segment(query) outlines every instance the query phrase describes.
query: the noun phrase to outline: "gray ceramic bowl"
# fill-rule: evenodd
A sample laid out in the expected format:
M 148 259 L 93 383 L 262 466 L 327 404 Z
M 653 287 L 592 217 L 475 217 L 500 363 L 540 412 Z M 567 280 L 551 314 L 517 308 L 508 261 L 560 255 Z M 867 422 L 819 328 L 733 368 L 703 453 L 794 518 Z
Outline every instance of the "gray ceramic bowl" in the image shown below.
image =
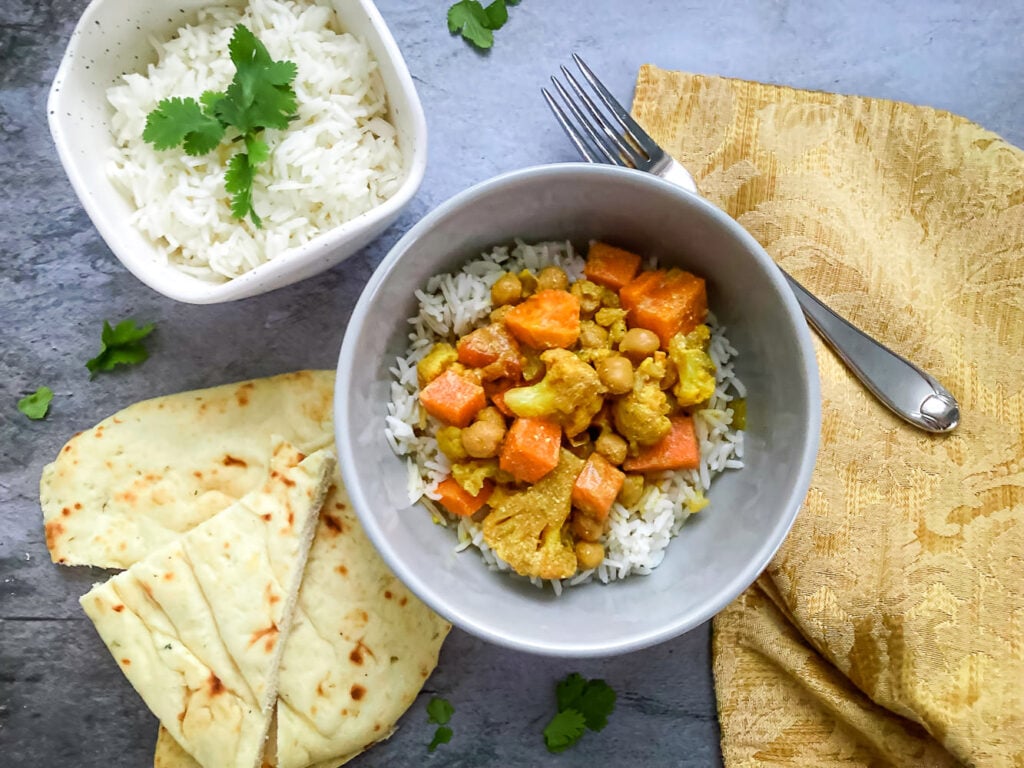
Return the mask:
M 568 164 L 532 168 L 500 176 L 459 194 L 426 216 L 397 243 L 371 278 L 352 315 L 339 358 L 335 412 L 337 445 L 344 479 L 368 535 L 397 576 L 425 602 L 457 626 L 484 639 L 521 650 L 573 657 L 606 655 L 638 649 L 677 636 L 705 622 L 742 592 L 765 568 L 787 534 L 808 489 L 818 445 L 820 402 L 817 368 L 809 333 L 795 300 L 767 254 L 738 224 L 703 199 L 650 175 L 612 167 Z M 456 270 L 462 262 L 518 237 L 528 241 L 567 238 L 581 245 L 595 237 L 657 257 L 662 265 L 679 265 L 707 278 L 710 305 L 738 351 L 736 370 L 749 389 L 744 469 L 721 474 L 712 484 L 709 508 L 689 520 L 652 576 L 636 576 L 608 585 L 594 583 L 565 590 L 560 597 L 507 575 L 489 571 L 473 549 L 456 555 L 454 531 L 433 524 L 426 509 L 407 502 L 405 464 L 391 452 L 384 435 L 391 366 L 407 345 L 408 318 L 416 313 L 414 293 L 434 274 Z

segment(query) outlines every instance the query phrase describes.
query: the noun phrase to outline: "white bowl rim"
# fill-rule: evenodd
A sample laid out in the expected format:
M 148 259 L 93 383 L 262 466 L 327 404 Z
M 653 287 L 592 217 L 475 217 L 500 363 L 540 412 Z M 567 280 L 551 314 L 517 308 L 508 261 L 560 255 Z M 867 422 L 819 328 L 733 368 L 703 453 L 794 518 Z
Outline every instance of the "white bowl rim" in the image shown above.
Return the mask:
M 69 73 L 82 56 L 79 50 L 81 31 L 91 24 L 99 10 L 109 0 L 91 0 L 74 27 L 48 93 L 47 112 L 49 129 L 65 172 L 81 204 L 110 250 L 135 277 L 154 290 L 172 299 L 193 304 L 209 304 L 230 301 L 274 290 L 280 284 L 280 279 L 322 258 L 323 251 L 331 249 L 400 211 L 415 195 L 425 175 L 427 160 L 428 138 L 425 113 L 409 69 L 390 30 L 372 0 L 353 0 L 367 16 L 380 37 L 384 49 L 393 66 L 410 113 L 413 139 L 406 177 L 393 195 L 379 205 L 283 254 L 223 283 L 212 283 L 194 277 L 177 285 L 168 285 L 159 278 L 165 266 L 150 263 L 144 259 L 123 256 L 110 245 L 115 236 L 99 213 L 99 202 L 89 193 L 90 185 L 77 171 L 71 159 L 73 149 L 55 105 Z
M 501 174 L 470 187 L 443 202 L 412 227 L 390 250 L 368 281 L 350 317 L 339 355 L 334 402 L 335 432 L 339 466 L 352 503 L 371 542 L 396 576 L 428 606 L 458 627 L 482 639 L 515 650 L 545 655 L 573 658 L 601 657 L 639 650 L 681 635 L 712 618 L 750 586 L 769 564 L 790 531 L 810 487 L 818 450 L 821 421 L 821 402 L 819 373 L 810 332 L 793 292 L 762 246 L 730 216 L 703 198 L 655 176 L 622 167 L 575 162 L 533 166 Z M 354 434 L 348 419 L 349 383 L 346 371 L 352 370 L 363 320 L 379 288 L 419 238 L 449 212 L 498 187 L 531 178 L 582 172 L 598 176 L 644 178 L 646 182 L 703 207 L 708 215 L 731 230 L 765 268 L 766 276 L 777 288 L 795 332 L 807 388 L 807 437 L 800 458 L 800 466 L 784 505 L 785 511 L 767 534 L 757 554 L 718 591 L 717 599 L 656 629 L 641 630 L 625 635 L 617 641 L 600 644 L 554 640 L 523 640 L 502 635 L 464 614 L 447 596 L 416 576 L 395 554 L 371 511 L 372 506 L 357 482 L 353 446 L 345 437 Z M 613 583 L 600 588 L 616 588 Z

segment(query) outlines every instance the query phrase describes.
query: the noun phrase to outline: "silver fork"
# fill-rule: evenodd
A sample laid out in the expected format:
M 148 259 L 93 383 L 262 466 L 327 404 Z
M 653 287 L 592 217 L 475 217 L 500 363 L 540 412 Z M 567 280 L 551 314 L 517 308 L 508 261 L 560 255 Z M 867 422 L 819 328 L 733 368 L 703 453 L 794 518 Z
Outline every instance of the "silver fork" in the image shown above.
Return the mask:
M 890 410 L 918 428 L 935 433 L 951 432 L 958 424 L 960 416 L 957 401 L 936 379 L 845 320 L 804 288 L 780 267 L 809 323 L 837 354 L 860 381 Z M 541 90 L 553 113 L 580 154 L 587 162 L 613 164 L 651 173 L 674 183 L 694 194 L 700 194 L 691 174 L 668 154 L 639 126 L 578 55 L 573 54 L 573 59 L 604 108 L 600 107 L 567 68 L 562 66 L 561 71 L 572 93 L 554 76 L 551 82 L 571 115 L 572 120 L 546 88 Z

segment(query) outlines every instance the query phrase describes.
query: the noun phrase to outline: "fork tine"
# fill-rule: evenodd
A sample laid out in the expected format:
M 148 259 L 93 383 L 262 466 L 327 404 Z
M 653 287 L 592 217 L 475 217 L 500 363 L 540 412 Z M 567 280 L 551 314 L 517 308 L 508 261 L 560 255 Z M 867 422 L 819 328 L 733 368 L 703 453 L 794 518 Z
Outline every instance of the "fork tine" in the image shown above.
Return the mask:
M 584 77 L 597 93 L 601 100 L 616 118 L 629 137 L 653 159 L 662 152 L 659 146 L 631 116 L 601 82 L 578 54 L 573 53 L 572 57 L 579 68 Z
M 644 162 L 648 159 L 639 153 L 634 147 L 630 146 L 619 137 L 611 124 L 587 93 L 566 67 L 562 66 L 561 70 L 566 79 L 602 131 L 612 143 L 621 155 L 628 160 L 628 164 L 636 165 Z
M 562 85 L 556 78 L 552 76 L 551 80 L 562 99 L 573 115 L 589 136 L 593 143 L 607 159 L 607 162 L 618 165 L 623 165 L 623 160 L 616 150 L 617 148 L 595 130 L 590 121 L 588 121 Z
M 592 149 L 587 143 L 585 139 L 576 129 L 571 123 L 568 118 L 546 88 L 542 88 L 542 93 L 548 105 L 566 134 L 581 155 L 590 163 L 597 163 L 601 161 L 593 154 Z

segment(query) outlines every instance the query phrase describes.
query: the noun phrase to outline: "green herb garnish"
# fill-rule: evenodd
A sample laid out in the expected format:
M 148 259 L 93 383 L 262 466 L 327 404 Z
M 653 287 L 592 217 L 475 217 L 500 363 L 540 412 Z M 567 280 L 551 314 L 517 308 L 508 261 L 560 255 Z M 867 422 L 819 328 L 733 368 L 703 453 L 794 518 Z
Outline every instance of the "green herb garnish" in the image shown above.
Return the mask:
M 30 419 L 35 420 L 42 420 L 46 415 L 53 397 L 53 392 L 49 387 L 43 386 L 32 393 L 20 399 L 17 403 L 18 410 Z
M 231 129 L 230 142 L 243 142 L 245 151 L 231 156 L 225 176 L 225 189 L 231 196 L 231 213 L 239 220 L 247 215 L 258 229 L 262 222 L 252 206 L 252 185 L 256 166 L 269 158 L 269 147 L 257 136 L 266 128 L 285 129 L 294 117 L 298 102 L 292 84 L 297 72 L 296 64 L 289 61 L 274 61 L 258 38 L 242 24 L 235 26 L 229 46 L 230 58 L 236 69 L 232 82 L 223 93 L 205 92 L 199 99 L 174 97 L 162 100 L 147 117 L 143 138 L 159 151 L 181 146 L 189 156 L 199 156 L 212 151 L 224 141 Z
M 148 352 L 142 342 L 155 328 L 152 323 L 139 327 L 129 318 L 112 327 L 108 321 L 104 321 L 101 338 L 102 346 L 97 356 L 87 361 L 86 366 L 93 379 L 97 373 L 112 371 L 116 365 L 140 364 L 148 358 Z
M 450 742 L 454 731 L 446 725 L 454 712 L 454 708 L 448 700 L 434 696 L 427 705 L 428 722 L 439 725 L 428 748 L 429 752 L 434 752 L 439 745 Z
M 500 29 L 508 20 L 508 5 L 516 5 L 520 0 L 495 0 L 485 8 L 478 0 L 460 0 L 449 8 L 447 18 L 449 31 L 454 34 L 459 32 L 464 39 L 481 49 L 490 49 L 493 44 L 493 31 Z
M 616 698 L 615 692 L 602 679 L 587 680 L 577 673 L 573 673 L 556 685 L 556 696 L 558 712 L 546 726 L 543 733 L 546 745 L 549 751 L 555 753 L 561 752 L 574 745 L 582 736 L 586 730 L 599 731 L 606 727 L 608 717 L 614 709 Z

